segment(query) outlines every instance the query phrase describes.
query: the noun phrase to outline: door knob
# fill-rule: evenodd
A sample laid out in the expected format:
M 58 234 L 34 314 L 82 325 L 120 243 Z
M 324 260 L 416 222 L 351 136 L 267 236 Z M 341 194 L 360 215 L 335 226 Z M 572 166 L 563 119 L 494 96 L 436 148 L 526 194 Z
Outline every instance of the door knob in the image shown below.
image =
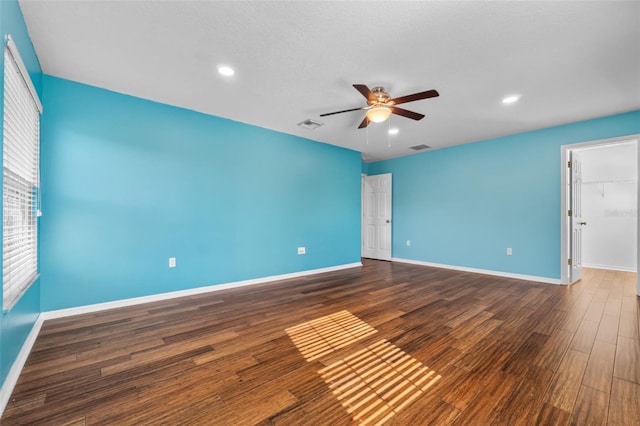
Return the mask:
M 390 219 L 389 221 L 387 218 L 386 223 L 390 223 Z

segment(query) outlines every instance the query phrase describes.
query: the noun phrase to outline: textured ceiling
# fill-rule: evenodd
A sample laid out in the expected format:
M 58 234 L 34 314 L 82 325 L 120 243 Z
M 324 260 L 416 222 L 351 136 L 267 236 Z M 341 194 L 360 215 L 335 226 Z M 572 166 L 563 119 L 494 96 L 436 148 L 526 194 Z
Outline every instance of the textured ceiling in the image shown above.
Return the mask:
M 55 76 L 361 151 L 366 162 L 415 153 L 407 147 L 425 143 L 434 149 L 633 110 L 640 109 L 640 1 L 463 1 L 366 1 L 261 1 L 19 0 L 26 22 L 44 72 Z M 355 129 L 364 116 L 362 111 L 320 118 L 318 114 L 365 105 L 365 99 L 350 86 L 354 83 L 383 86 L 395 97 L 430 89 L 438 90 L 441 97 L 402 105 L 427 117 L 418 122 L 393 115 L 389 125 L 399 128 L 398 135 L 387 136 L 387 122 L 361 130 Z M 221 78 L 216 70 L 219 64 L 230 64 L 237 71 L 233 78 Z M 296 124 L 308 118 L 325 123 L 315 131 L 301 128 Z M 500 99 L 513 92 L 523 95 L 517 104 L 505 106 Z

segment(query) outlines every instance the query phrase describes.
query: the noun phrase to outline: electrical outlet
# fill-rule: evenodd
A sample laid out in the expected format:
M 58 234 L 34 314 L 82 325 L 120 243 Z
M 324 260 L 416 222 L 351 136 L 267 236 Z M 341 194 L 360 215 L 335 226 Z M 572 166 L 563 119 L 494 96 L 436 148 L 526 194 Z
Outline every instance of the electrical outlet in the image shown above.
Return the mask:
M 406 246 L 411 246 L 411 241 L 410 240 L 406 240 Z
M 509 246 L 506 250 L 506 254 L 509 256 L 513 255 L 512 254 L 512 248 L 510 247 Z
M 175 268 L 176 266 L 176 258 L 174 257 L 170 257 L 168 262 L 169 264 L 169 268 Z
M 298 247 L 297 252 L 299 255 L 303 255 L 306 254 L 306 248 L 304 247 Z

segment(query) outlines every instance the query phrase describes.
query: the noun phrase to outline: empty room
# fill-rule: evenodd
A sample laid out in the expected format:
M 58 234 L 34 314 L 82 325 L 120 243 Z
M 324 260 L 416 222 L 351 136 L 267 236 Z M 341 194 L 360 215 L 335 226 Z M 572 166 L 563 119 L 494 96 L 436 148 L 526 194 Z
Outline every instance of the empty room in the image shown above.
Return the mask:
M 0 7 L 3 139 L 2 280 L 0 327 L 0 425 L 597 425 L 640 425 L 640 282 L 638 278 L 638 141 L 640 137 L 640 1 L 407 1 L 1 0 Z

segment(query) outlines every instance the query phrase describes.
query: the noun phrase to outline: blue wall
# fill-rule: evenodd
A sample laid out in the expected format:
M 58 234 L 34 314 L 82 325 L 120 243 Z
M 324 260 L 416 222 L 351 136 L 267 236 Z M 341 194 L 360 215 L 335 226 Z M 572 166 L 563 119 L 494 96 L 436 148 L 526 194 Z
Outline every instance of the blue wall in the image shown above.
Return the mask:
M 561 229 L 560 216 L 560 162 L 562 145 L 640 133 L 640 111 L 628 113 L 428 152 L 406 157 L 369 164 L 368 174 L 393 173 L 393 257 L 458 266 L 552 278 L 560 278 Z M 506 247 L 513 247 L 513 256 L 506 256 Z M 406 240 L 411 240 L 411 246 L 406 246 Z
M 361 166 L 361 173 L 364 174 L 369 174 L 369 163 L 365 163 L 363 162 Z
M 360 261 L 360 153 L 272 131 L 51 77 L 45 76 L 41 158 L 43 190 L 43 210 L 41 240 L 41 307 L 45 311 L 351 263 Z M 168 269 L 168 257 L 177 257 L 177 268 Z M 306 246 L 307 255 L 297 255 L 297 246 Z
M 7 375 L 39 314 L 40 296 L 40 283 L 38 279 L 28 290 L 9 312 L 2 312 L 0 320 L 0 385 L 4 384 Z M 0 5 L 0 32 L 4 38 L 7 34 L 11 35 L 15 42 L 36 89 L 41 95 L 41 81 L 42 75 L 40 66 L 29 36 L 20 10 L 17 1 L 11 0 L 1 0 Z M 0 93 L 4 93 L 3 81 L 4 57 L 4 51 L 0 56 Z M 3 117 L 3 102 L 0 102 L 0 117 Z M 0 306 L 2 301 L 2 292 L 0 292 Z M 0 138 L 2 135 L 2 126 L 0 126 Z

